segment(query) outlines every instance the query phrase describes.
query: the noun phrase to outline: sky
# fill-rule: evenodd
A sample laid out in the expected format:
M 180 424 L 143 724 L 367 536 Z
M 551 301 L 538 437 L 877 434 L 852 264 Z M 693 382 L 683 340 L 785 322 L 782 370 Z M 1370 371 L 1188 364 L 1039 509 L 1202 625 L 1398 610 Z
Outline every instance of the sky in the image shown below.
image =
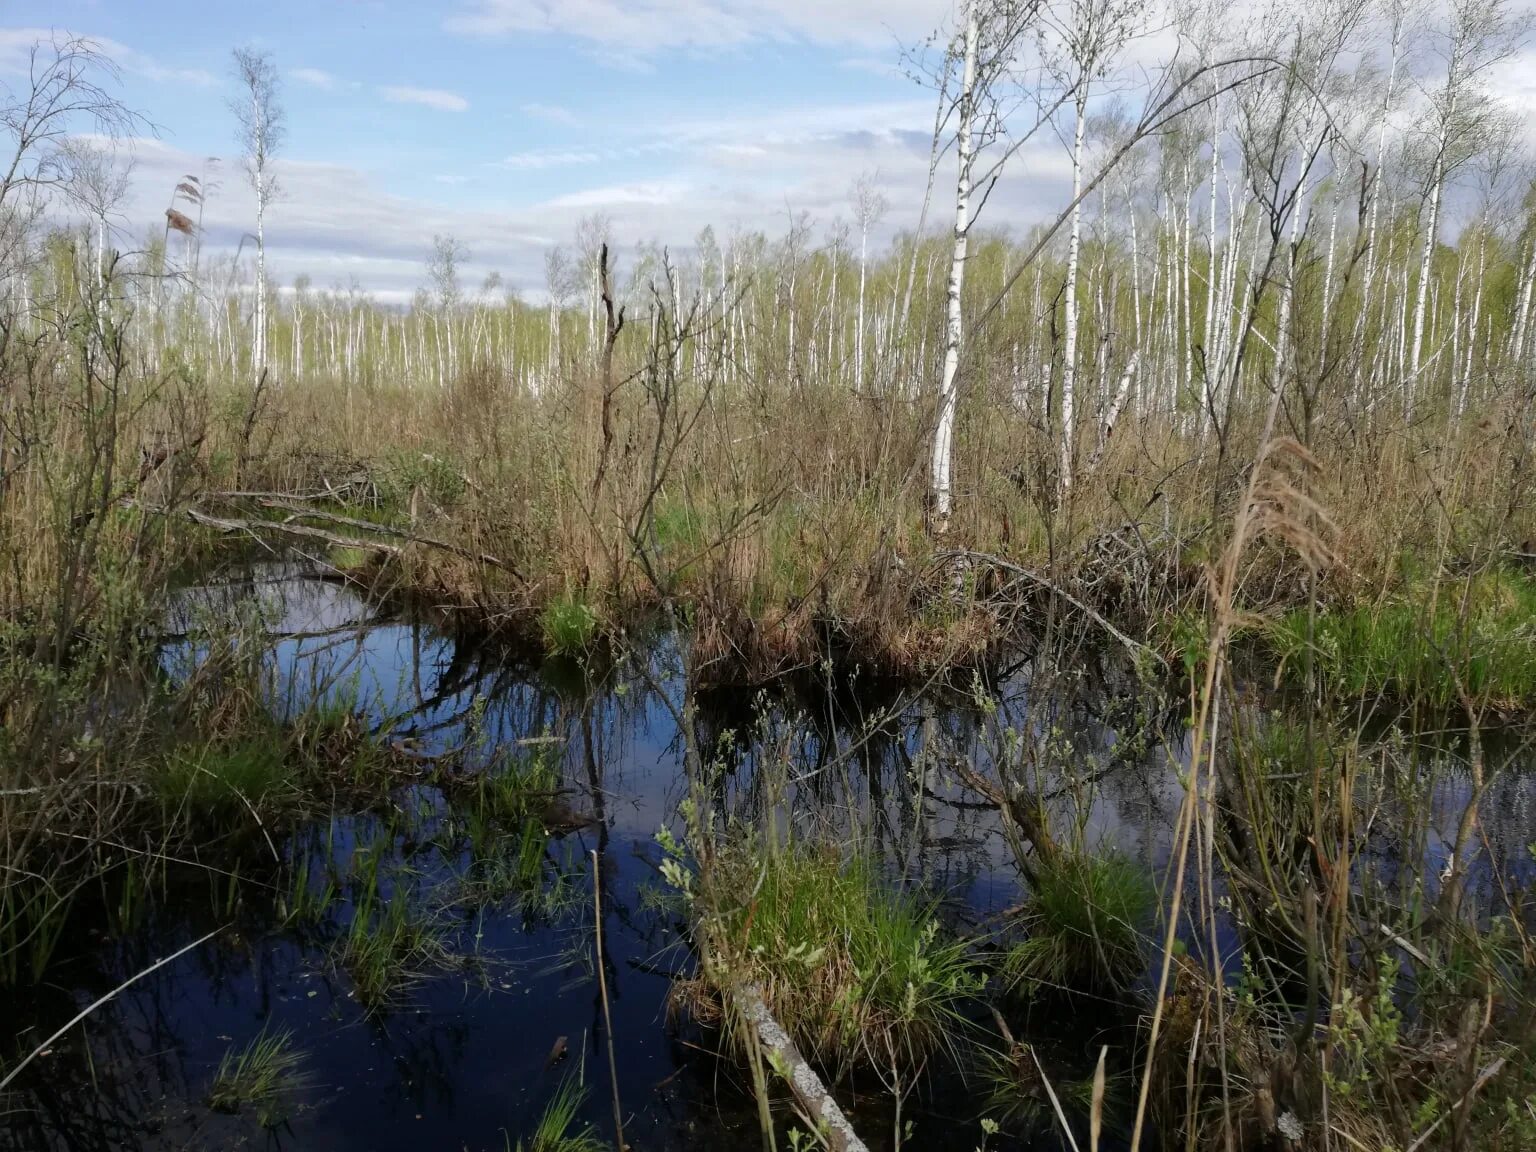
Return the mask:
M 288 130 L 278 169 L 282 192 L 267 221 L 270 275 L 286 285 L 303 272 L 320 288 L 354 282 L 383 299 L 406 300 L 423 282 L 434 234 L 453 234 L 470 252 L 464 276 L 470 290 L 492 270 L 532 299 L 545 291 L 545 251 L 570 240 L 584 215 L 604 214 L 621 246 L 649 240 L 687 249 L 706 224 L 724 239 L 737 229 L 783 234 L 791 213 L 809 212 L 823 237 L 834 219 L 852 220 L 851 185 L 861 173 L 873 173 L 891 208 L 871 238 L 876 246 L 917 221 L 927 172 L 935 96 L 904 74 L 901 51 L 953 20 L 950 0 L 172 0 L 7 0 L 0 4 L 0 80 L 12 82 L 30 44 L 50 31 L 94 37 L 121 69 L 123 98 L 150 126 L 131 142 L 135 177 L 119 221 L 126 241 L 162 225 L 173 187 L 187 173 L 213 180 L 205 217 L 208 250 L 231 250 L 254 224 L 254 203 L 239 164 L 230 50 L 238 46 L 269 52 L 279 71 Z M 1012 165 L 1012 177 L 988 205 L 986 223 L 1023 229 L 1064 204 L 1071 176 L 1065 147 L 1049 133 Z M 1536 122 L 1536 54 L 1527 52 L 1505 69 L 1501 87 Z M 953 162 L 942 169 L 932 224 L 943 220 Z
M 12 81 L 30 43 L 50 29 L 95 38 L 121 67 L 124 100 L 154 127 L 133 141 L 134 181 L 121 223 L 135 237 L 161 224 L 173 188 L 184 173 L 215 178 L 205 215 L 209 248 L 228 247 L 253 225 L 253 202 L 239 165 L 230 52 L 236 45 L 269 52 L 280 74 L 288 131 L 278 170 L 283 193 L 268 214 L 268 257 L 273 276 L 285 284 L 304 272 L 320 287 L 357 280 L 366 291 L 403 300 L 420 284 L 434 233 L 451 233 L 469 249 L 468 286 L 493 270 L 530 296 L 544 290 L 544 250 L 570 241 L 582 216 L 603 213 L 620 243 L 654 241 L 687 248 L 707 223 L 724 239 L 736 228 L 782 234 L 791 212 L 807 211 L 823 228 L 835 217 L 851 218 L 851 183 L 862 172 L 875 172 L 893 207 L 879 234 L 915 224 L 927 168 L 935 97 L 900 72 L 901 46 L 918 41 L 950 16 L 946 0 L 272 0 L 261 3 L 173 0 L 9 0 L 0 6 L 0 70 Z

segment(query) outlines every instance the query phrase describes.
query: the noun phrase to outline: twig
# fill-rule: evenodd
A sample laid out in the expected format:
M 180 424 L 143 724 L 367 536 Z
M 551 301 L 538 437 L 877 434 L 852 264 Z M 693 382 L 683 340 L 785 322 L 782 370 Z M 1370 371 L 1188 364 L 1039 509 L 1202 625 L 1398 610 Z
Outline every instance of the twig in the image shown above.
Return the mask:
M 618 1086 L 614 1040 L 606 981 L 602 937 L 602 928 L 600 866 L 598 851 L 594 848 L 590 853 L 593 865 L 593 886 L 595 919 L 596 963 L 604 1020 L 617 1147 L 622 1152 L 626 1149 L 622 1125 L 622 1112 Z
M 258 506 L 272 510 L 287 511 L 296 516 L 392 537 L 436 549 L 501 568 L 519 575 L 513 567 L 494 556 L 464 548 L 453 543 L 390 525 L 329 512 L 311 507 L 296 499 L 277 495 L 220 493 L 209 493 L 207 499 L 231 499 L 238 495 L 253 500 Z M 227 521 L 242 531 L 264 530 L 285 531 L 329 541 L 342 546 L 380 547 L 374 543 L 330 534 L 306 525 L 297 525 L 289 521 Z M 219 519 L 196 508 L 188 513 L 196 520 L 216 526 L 223 526 L 212 521 Z M 380 550 L 399 552 L 398 548 L 386 548 Z
M 4 1090 L 32 1060 L 44 1052 L 56 1041 L 91 1013 L 111 1000 L 139 980 L 206 942 L 223 930 L 225 926 L 221 926 L 139 972 L 94 1001 L 36 1047 L 13 1068 L 0 1082 L 0 1091 Z
M 1028 1049 L 1040 1076 L 1043 1084 L 1072 1152 L 1081 1152 L 1068 1123 L 1058 1098 L 1032 1046 Z
M 1083 613 L 1136 656 L 1144 654 L 1166 670 L 1167 664 L 1161 655 L 1149 646 L 1135 640 L 1119 629 L 1100 613 L 1047 578 L 1029 570 L 990 554 L 966 550 L 952 550 L 937 554 L 939 559 L 962 559 L 984 562 L 1011 573 L 1019 580 L 1034 583 L 1060 597 Z
M 1481 1089 L 1485 1084 L 1501 1072 L 1507 1062 L 1507 1057 L 1501 1056 L 1483 1069 L 1473 1084 L 1452 1108 L 1446 1110 L 1407 1148 L 1406 1152 L 1417 1152 L 1441 1125 L 1447 1117 L 1461 1110 Z

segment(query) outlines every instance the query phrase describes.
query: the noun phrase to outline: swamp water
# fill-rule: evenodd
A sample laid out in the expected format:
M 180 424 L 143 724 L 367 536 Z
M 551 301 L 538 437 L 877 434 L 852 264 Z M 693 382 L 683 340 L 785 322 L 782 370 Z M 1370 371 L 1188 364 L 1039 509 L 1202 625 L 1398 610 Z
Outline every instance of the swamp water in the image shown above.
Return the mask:
M 12 1086 L 0 1128 L 3 1149 L 174 1149 L 248 1147 L 354 1150 L 505 1149 L 527 1140 L 563 1081 L 588 1089 L 579 1116 L 612 1141 L 611 1089 L 594 952 L 593 853 L 602 878 L 603 947 L 626 1141 L 636 1150 L 759 1147 L 757 1116 L 746 1072 L 712 1053 L 720 1038 L 668 1010 L 672 975 L 694 967 L 661 868 L 660 826 L 683 834 L 677 806 L 685 795 L 677 645 L 663 636 L 642 657 L 593 671 L 566 659 L 531 665 L 457 642 L 424 624 L 383 620 L 341 585 L 278 568 L 187 595 L 175 630 L 194 636 L 196 622 L 261 606 L 275 710 L 327 704 L 358 715 L 403 755 L 429 760 L 451 752 L 469 780 L 489 763 L 533 765 L 551 781 L 518 827 L 488 835 L 458 789 L 408 783 L 367 811 L 337 811 L 278 839 L 234 880 L 210 879 L 190 862 L 165 865 L 152 899 L 69 934 L 42 983 L 0 997 L 7 1065 L 101 994 L 210 931 L 214 937 L 134 983 L 35 1059 Z M 941 918 L 976 934 L 1021 894 L 995 815 L 958 787 L 945 758 L 985 765 L 1011 732 L 1068 746 L 1075 769 L 1049 780 L 1049 807 L 1080 826 L 1086 843 L 1115 848 L 1160 875 L 1182 793 L 1177 769 L 1185 746 L 1177 707 L 1148 711 L 1111 673 L 1086 669 L 1038 691 L 1028 663 L 973 689 L 895 690 L 825 666 L 790 692 L 707 691 L 699 696 L 694 733 L 716 784 L 718 811 L 864 843 L 890 876 L 942 899 Z M 304 1083 L 271 1128 L 248 1107 L 228 1115 L 209 1106 L 210 1086 L 226 1053 L 282 1031 L 303 1056 Z M 971 1151 L 980 1143 L 986 1091 L 941 1053 L 901 1112 L 908 1148 Z M 1078 1008 L 1035 1011 L 1017 1024 L 1057 1075 L 1082 1075 L 1101 1043 L 1128 1047 L 1132 1012 Z M 856 1127 L 873 1148 L 890 1147 L 894 1105 L 875 1074 L 856 1070 L 838 1089 Z M 1507 774 L 1490 807 L 1489 836 L 1515 853 L 1534 827 L 1529 776 Z M 401 943 L 387 984 L 350 933 L 358 922 L 387 927 Z M 1443 855 L 1461 789 L 1452 781 L 1440 797 L 1429 853 Z M 195 639 L 169 646 L 164 668 L 175 677 L 200 658 Z M 994 1136 L 988 1148 L 1059 1146 L 1048 1121 L 1022 1146 Z M 300 885 L 285 880 L 271 853 L 299 866 Z M 793 1119 L 780 1115 L 780 1148 Z

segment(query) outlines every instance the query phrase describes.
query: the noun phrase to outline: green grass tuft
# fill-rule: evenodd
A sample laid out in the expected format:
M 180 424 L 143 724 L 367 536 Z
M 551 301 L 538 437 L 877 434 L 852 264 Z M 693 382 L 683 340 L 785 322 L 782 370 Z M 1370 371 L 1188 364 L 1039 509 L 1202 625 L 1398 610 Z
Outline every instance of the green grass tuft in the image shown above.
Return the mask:
M 337 962 L 351 975 L 359 1001 L 370 1010 L 379 1010 L 397 1003 L 404 991 L 431 972 L 448 964 L 451 955 L 444 941 L 443 929 L 435 920 L 415 907 L 409 892 L 397 889 L 387 899 L 377 895 L 361 903 L 345 933 L 336 944 Z
M 1460 706 L 1463 692 L 1471 703 L 1523 709 L 1536 701 L 1536 583 L 1522 573 L 1492 569 L 1456 582 L 1412 584 L 1407 591 L 1375 603 L 1349 609 L 1321 610 L 1316 617 L 1311 649 L 1320 681 L 1336 697 L 1353 699 L 1380 695 L 1396 701 L 1418 700 L 1442 709 Z M 1293 681 L 1303 678 L 1308 650 L 1308 613 L 1298 609 L 1285 616 L 1271 631 L 1271 642 Z
M 596 634 L 599 621 L 595 612 L 577 593 L 568 593 L 546 605 L 540 616 L 540 629 L 548 649 L 556 655 L 577 656 L 586 652 Z
M 166 757 L 154 779 L 155 789 L 165 804 L 203 815 L 234 815 L 279 805 L 296 794 L 296 774 L 281 740 L 269 735 L 176 748 Z
M 1015 924 L 1025 932 L 1025 938 L 1007 951 L 1001 971 L 1007 986 L 1034 992 L 1043 987 L 1097 991 L 1126 990 L 1145 969 L 1147 929 L 1155 914 L 1155 888 L 1145 871 L 1135 862 L 1114 852 L 1103 855 L 1067 852 L 1039 861 L 1034 885 Z
M 775 1016 L 805 1050 L 824 1060 L 868 1059 L 888 1068 L 895 1060 L 917 1064 L 961 1024 L 960 1002 L 981 989 L 983 979 L 972 965 L 967 944 L 943 935 L 932 903 L 887 887 L 873 865 L 858 855 L 845 861 L 839 853 L 802 847 L 786 847 L 763 862 L 742 848 L 718 859 L 711 889 L 716 906 L 725 909 L 719 937 L 730 951 L 731 976 L 757 983 Z
M 610 1146 L 600 1138 L 591 1124 L 578 1125 L 576 1115 L 587 1098 L 587 1092 L 569 1075 L 561 1083 L 547 1106 L 533 1132 L 526 1141 L 520 1139 L 516 1146 L 517 1152 L 604 1152 Z
M 263 1127 L 275 1127 L 286 1119 L 294 1096 L 310 1082 L 303 1069 L 304 1054 L 293 1047 L 291 1033 L 287 1031 L 269 1032 L 264 1028 L 256 1038 L 239 1051 L 231 1049 L 222 1058 L 209 1093 L 209 1105 L 216 1110 L 233 1113 L 247 1107 L 252 1109 Z

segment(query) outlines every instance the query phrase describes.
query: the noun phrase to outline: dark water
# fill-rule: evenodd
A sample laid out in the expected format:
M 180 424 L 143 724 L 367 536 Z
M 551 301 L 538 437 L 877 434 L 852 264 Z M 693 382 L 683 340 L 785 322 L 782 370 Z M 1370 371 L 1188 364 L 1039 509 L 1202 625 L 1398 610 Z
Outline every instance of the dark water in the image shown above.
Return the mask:
M 626 1138 L 636 1150 L 760 1147 L 754 1106 L 743 1074 L 711 1053 L 717 1037 L 668 1013 L 670 974 L 692 967 L 659 873 L 658 827 L 681 829 L 676 807 L 683 796 L 678 644 L 662 636 L 642 656 L 594 671 L 563 660 L 535 665 L 458 641 L 422 624 L 376 621 L 365 604 L 336 585 L 275 570 L 187 597 L 175 630 L 194 637 L 202 625 L 258 610 L 270 640 L 271 706 L 281 712 L 330 698 L 358 711 L 391 742 L 423 757 L 455 748 L 484 761 L 509 751 L 556 758 L 565 787 L 556 821 L 569 829 L 546 843 L 537 898 L 486 902 L 463 890 L 470 855 L 444 831 L 452 804 L 437 788 L 407 786 L 371 812 L 340 812 L 283 838 L 276 850 L 338 880 L 340 900 L 316 923 L 284 926 L 275 911 L 277 868 L 253 850 L 236 885 L 192 867 L 169 867 L 154 906 L 109 917 L 68 939 L 45 984 L 0 1001 L 0 1030 L 24 1053 L 91 999 L 206 932 L 215 938 L 139 981 L 74 1029 L 24 1073 L 4 1105 L 0 1147 L 11 1149 L 503 1149 L 528 1136 L 562 1077 L 578 1077 L 590 1091 L 581 1114 L 611 1139 L 611 1091 L 593 945 L 593 852 L 602 876 L 606 968 Z M 1008 738 L 1057 749 L 1043 791 L 1091 845 L 1111 845 L 1160 870 L 1182 793 L 1178 770 L 1185 744 L 1175 711 L 1149 709 L 1109 670 L 1088 668 L 1046 684 L 1026 663 L 978 684 L 915 691 L 869 682 L 830 665 L 775 693 L 716 690 L 700 696 L 696 738 L 719 773 L 718 812 L 762 815 L 871 846 L 894 878 L 941 898 L 944 918 L 974 930 L 1019 898 L 1017 876 L 994 820 L 943 768 L 945 756 L 985 764 Z M 382 898 L 430 908 L 456 961 L 433 967 L 382 1010 L 365 1008 L 334 951 L 359 898 L 348 878 L 377 866 Z M 311 1077 L 284 1125 L 265 1131 L 250 1114 L 222 1115 L 205 1102 L 219 1059 L 267 1029 L 290 1030 Z M 937 1062 L 904 1110 L 911 1149 L 976 1149 L 985 1104 L 975 1080 Z M 1081 1012 L 1021 1022 L 1063 1077 L 1077 1072 L 1100 1041 L 1128 1051 L 1125 1014 Z M 855 1073 L 839 1092 L 866 1141 L 889 1148 L 893 1107 L 874 1075 Z M 1531 811 L 1532 790 L 1515 777 L 1498 802 L 1514 829 Z M 175 676 L 199 659 L 204 641 L 188 638 L 168 648 L 165 667 Z M 1430 855 L 1454 830 L 1456 787 L 1440 796 Z M 1057 1146 L 1049 1125 L 1017 1144 L 994 1136 L 989 1148 Z M 788 782 L 782 803 L 763 793 L 772 778 Z

